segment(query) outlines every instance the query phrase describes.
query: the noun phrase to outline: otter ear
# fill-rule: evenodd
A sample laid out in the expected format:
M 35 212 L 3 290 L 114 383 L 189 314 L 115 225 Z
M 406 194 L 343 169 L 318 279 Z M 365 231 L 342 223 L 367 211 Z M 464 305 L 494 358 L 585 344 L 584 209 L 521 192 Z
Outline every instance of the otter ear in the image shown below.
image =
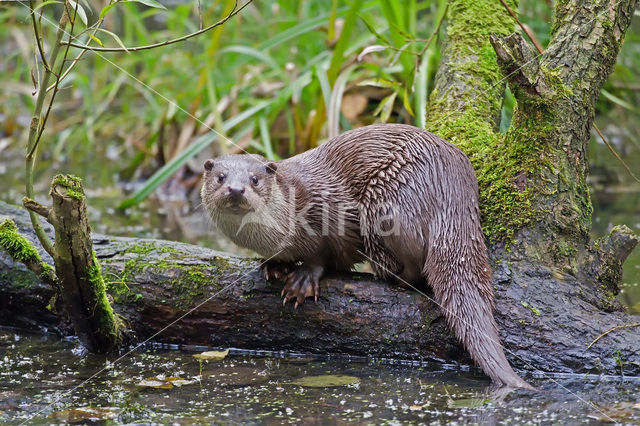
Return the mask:
M 277 168 L 277 164 L 274 162 L 269 162 L 266 166 L 266 172 L 269 174 L 273 174 L 276 172 Z
M 214 161 L 213 159 L 209 159 L 205 161 L 204 165 L 204 169 L 207 171 L 211 171 L 214 165 Z

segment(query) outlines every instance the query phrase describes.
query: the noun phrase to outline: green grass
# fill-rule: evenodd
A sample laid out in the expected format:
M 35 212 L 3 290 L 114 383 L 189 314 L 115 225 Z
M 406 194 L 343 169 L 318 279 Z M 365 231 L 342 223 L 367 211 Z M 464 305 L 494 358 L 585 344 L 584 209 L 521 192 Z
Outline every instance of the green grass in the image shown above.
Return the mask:
M 283 158 L 319 144 L 329 135 L 328 120 L 341 130 L 377 121 L 404 122 L 424 126 L 424 111 L 440 59 L 443 28 L 424 54 L 422 66 L 418 67 L 418 54 L 432 34 L 447 4 L 444 0 L 408 0 L 404 2 L 385 0 L 258 0 L 225 25 L 203 35 L 178 44 L 134 53 L 88 53 L 63 83 L 40 148 L 41 154 L 57 163 L 70 156 L 104 155 L 107 150 L 115 151 L 121 160 L 109 175 L 123 180 L 140 180 L 146 183 L 122 203 L 120 207 L 132 206 L 150 195 L 156 188 L 184 167 L 200 171 L 190 160 L 200 152 L 219 153 L 239 150 L 232 144 L 242 135 L 249 140 L 242 146 L 272 158 Z M 3 60 L 0 66 L 0 112 L 3 118 L 0 133 L 19 146 L 26 124 L 24 118 L 33 109 L 31 74 L 34 52 L 32 31 L 26 8 L 15 2 L 0 4 L 0 38 Z M 118 4 L 110 9 L 103 27 L 117 36 L 125 46 L 137 46 L 179 37 L 200 28 L 197 0 L 160 9 L 133 2 Z M 638 93 L 621 87 L 614 82 L 637 82 L 640 55 L 629 55 L 618 66 L 613 80 L 607 84 L 607 96 L 597 104 L 602 109 L 638 105 Z M 546 3 L 527 1 L 521 4 L 521 19 L 532 27 L 539 39 L 546 45 L 551 11 Z M 234 0 L 202 2 L 202 23 L 207 26 L 230 12 Z M 344 97 L 355 94 L 366 96 L 368 104 L 350 123 L 341 112 Z M 45 45 L 52 40 L 60 4 L 44 5 L 42 23 Z M 364 80 L 385 79 L 392 83 L 383 88 L 358 85 Z M 96 33 L 104 45 L 118 47 L 120 42 L 106 33 Z M 386 49 L 368 53 L 361 62 L 356 59 L 364 48 L 380 44 Z M 631 32 L 624 49 L 637 52 L 638 38 Z M 508 99 L 503 108 L 503 122 L 508 124 L 514 100 Z M 96 20 L 100 12 L 83 3 L 90 24 Z M 93 42 L 86 34 L 79 37 L 81 43 Z M 343 93 L 334 90 L 337 81 Z M 70 57 L 79 52 L 72 48 Z

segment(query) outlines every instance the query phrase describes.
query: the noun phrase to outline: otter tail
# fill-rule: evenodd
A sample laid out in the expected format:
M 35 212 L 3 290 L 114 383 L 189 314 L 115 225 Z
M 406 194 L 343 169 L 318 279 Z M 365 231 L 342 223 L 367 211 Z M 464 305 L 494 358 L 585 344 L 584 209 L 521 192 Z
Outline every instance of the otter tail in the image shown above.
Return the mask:
M 485 247 L 465 247 L 460 254 L 459 240 L 456 244 L 444 245 L 440 247 L 433 245 L 429 248 L 423 272 L 434 292 L 435 298 L 443 310 L 448 323 L 473 359 L 495 383 L 516 388 L 534 389 L 514 372 L 505 356 L 493 315 L 493 295 L 489 265 Z

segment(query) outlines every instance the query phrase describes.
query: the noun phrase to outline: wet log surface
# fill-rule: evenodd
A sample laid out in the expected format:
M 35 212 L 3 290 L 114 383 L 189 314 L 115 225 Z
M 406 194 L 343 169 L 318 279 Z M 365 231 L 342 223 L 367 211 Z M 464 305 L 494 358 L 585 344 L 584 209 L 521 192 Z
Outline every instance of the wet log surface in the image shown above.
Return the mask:
M 437 306 L 425 296 L 413 290 L 401 289 L 364 274 L 331 277 L 321 282 L 321 296 L 317 304 L 309 300 L 295 311 L 292 305 L 283 306 L 280 297 L 281 283 L 266 283 L 258 269 L 259 262 L 192 245 L 167 241 L 93 235 L 93 243 L 117 311 L 122 316 L 138 341 L 153 336 L 152 340 L 158 342 L 320 353 L 344 353 L 356 355 L 469 363 L 469 359 L 448 329 Z M 616 306 L 603 298 L 596 284 L 583 283 L 574 277 L 526 263 L 501 261 L 494 268 L 494 283 L 496 290 L 496 318 L 509 361 L 517 368 L 543 371 L 640 375 L 640 331 L 638 327 L 623 328 L 610 333 L 587 350 L 589 343 L 614 326 L 640 322 L 640 317 L 617 311 L 607 312 Z M 0 253 L 0 325 L 66 331 L 59 317 L 46 309 L 53 291 L 22 265 L 14 263 L 5 253 Z M 0 218 L 12 217 L 25 237 L 36 242 L 25 210 L 0 202 Z M 44 260 L 52 260 L 42 251 Z

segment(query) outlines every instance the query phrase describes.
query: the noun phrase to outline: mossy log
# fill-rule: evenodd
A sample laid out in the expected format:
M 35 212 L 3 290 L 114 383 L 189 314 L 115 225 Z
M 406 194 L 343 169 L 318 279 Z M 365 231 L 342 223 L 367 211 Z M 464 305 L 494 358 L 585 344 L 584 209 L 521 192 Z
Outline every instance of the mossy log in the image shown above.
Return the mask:
M 448 329 L 437 306 L 424 295 L 374 280 L 369 274 L 332 277 L 321 281 L 321 296 L 317 305 L 309 300 L 295 311 L 291 305 L 283 306 L 280 298 L 281 284 L 265 282 L 254 259 L 246 259 L 183 243 L 93 235 L 93 242 L 97 257 L 101 263 L 114 308 L 124 319 L 136 341 L 151 337 L 157 342 L 275 350 L 291 350 L 316 353 L 342 353 L 367 356 L 469 363 L 469 359 Z M 497 303 L 495 315 L 510 362 L 517 368 L 553 372 L 597 373 L 640 375 L 640 335 L 635 328 L 620 329 L 608 334 L 587 350 L 589 343 L 614 326 L 639 322 L 640 318 L 622 313 L 603 289 L 581 282 L 572 276 L 521 262 L 501 262 L 493 269 Z M 0 253 L 0 325 L 64 330 L 64 322 L 46 309 L 53 290 L 22 264 L 14 262 L 6 253 Z M 21 232 L 38 247 L 26 211 L 0 202 L 0 215 L 13 218 Z M 633 247 L 637 241 L 632 235 L 618 230 L 615 239 L 625 241 L 624 247 Z M 41 249 L 43 260 L 51 262 L 50 257 Z

